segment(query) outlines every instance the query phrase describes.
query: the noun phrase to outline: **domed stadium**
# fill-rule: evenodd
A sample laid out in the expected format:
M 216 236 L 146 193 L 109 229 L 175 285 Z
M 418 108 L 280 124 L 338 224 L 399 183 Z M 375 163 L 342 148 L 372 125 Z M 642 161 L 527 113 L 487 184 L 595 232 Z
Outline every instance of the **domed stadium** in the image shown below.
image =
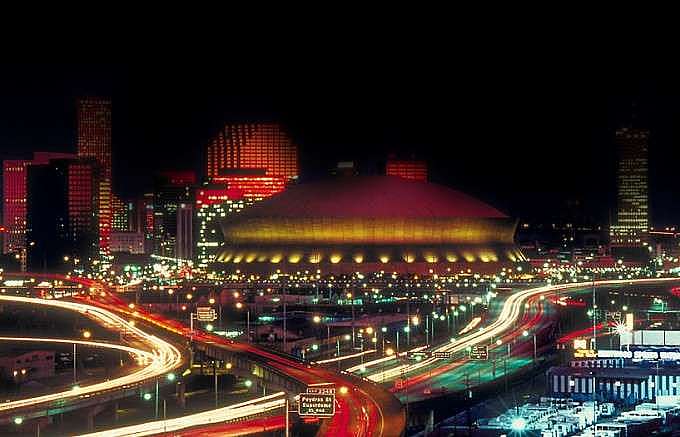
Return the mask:
M 456 268 L 481 267 L 484 263 L 489 267 L 525 261 L 524 257 L 513 241 L 517 222 L 496 209 L 466 194 L 437 184 L 408 180 L 391 176 L 354 176 L 292 186 L 283 192 L 223 221 L 221 225 L 225 241 L 224 249 L 218 256 L 218 262 L 238 264 L 241 270 L 261 271 L 322 268 L 326 272 L 378 271 L 419 272 L 442 267 Z

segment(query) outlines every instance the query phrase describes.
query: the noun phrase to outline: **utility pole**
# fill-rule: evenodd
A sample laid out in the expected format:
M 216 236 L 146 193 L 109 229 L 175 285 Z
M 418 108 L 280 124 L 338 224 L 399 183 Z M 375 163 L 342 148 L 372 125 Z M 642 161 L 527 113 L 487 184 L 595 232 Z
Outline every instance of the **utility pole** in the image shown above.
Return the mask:
M 218 406 L 218 387 L 217 366 L 217 360 L 213 361 L 214 381 L 214 389 L 215 405 L 216 410 Z
M 353 293 L 349 293 L 348 295 L 351 300 L 351 310 L 352 320 L 351 324 L 352 336 L 352 346 L 353 350 L 356 346 L 355 343 L 355 316 L 354 299 L 354 295 Z
M 159 381 L 157 376 L 156 380 L 155 391 L 155 419 L 158 419 L 159 411 Z
M 429 314 L 425 316 L 426 323 L 426 327 L 425 331 L 426 335 L 426 346 L 430 347 L 429 346 L 429 337 L 430 339 L 429 332 Z M 433 322 L 434 324 L 434 321 Z
M 289 403 L 288 398 L 286 395 L 285 404 L 285 434 L 284 432 L 285 437 L 289 437 L 289 424 L 290 426 L 289 419 Z
M 74 386 L 77 382 L 76 366 L 77 358 L 77 349 L 76 343 L 73 343 L 73 380 Z
M 407 346 L 410 346 L 410 327 L 411 323 L 410 308 L 410 294 L 408 291 L 408 284 L 407 287 Z
M 287 317 L 286 310 L 287 312 L 286 299 L 286 287 L 284 284 L 283 289 L 283 300 L 284 298 L 283 305 L 283 351 L 286 352 L 287 350 L 287 335 L 286 331 L 287 327 Z M 287 427 L 286 430 L 287 432 Z
M 248 308 L 246 313 L 247 315 L 247 340 L 249 344 L 251 342 L 250 329 L 250 309 Z

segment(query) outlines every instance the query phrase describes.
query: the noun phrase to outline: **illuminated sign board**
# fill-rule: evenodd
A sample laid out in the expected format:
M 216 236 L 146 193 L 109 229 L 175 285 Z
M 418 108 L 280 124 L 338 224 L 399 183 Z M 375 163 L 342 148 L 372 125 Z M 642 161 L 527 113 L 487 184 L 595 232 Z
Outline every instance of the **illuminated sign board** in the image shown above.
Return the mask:
M 633 352 L 629 351 L 611 350 L 597 350 L 597 358 L 633 358 Z
M 587 345 L 588 341 L 587 339 L 574 339 L 573 346 L 575 350 L 584 349 L 588 349 Z
M 209 322 L 213 321 L 217 318 L 216 316 L 216 312 L 213 308 L 209 307 L 198 307 L 197 309 L 196 318 L 200 321 Z
M 632 332 L 634 329 L 634 317 L 633 313 L 626 313 L 625 318 L 625 325 L 627 330 Z
M 335 414 L 335 394 L 323 394 L 301 393 L 299 396 L 299 415 L 304 416 L 330 417 Z
M 593 358 L 597 357 L 597 353 L 595 350 L 589 349 L 576 349 L 574 353 L 574 357 L 579 358 Z
M 654 351 L 634 351 L 633 355 L 633 359 L 642 360 L 655 360 L 659 358 L 658 352 Z
M 337 390 L 333 387 L 308 387 L 306 393 L 309 394 L 330 395 L 335 395 L 336 391 Z
M 449 351 L 436 351 L 432 353 L 432 357 L 434 358 L 441 359 L 446 359 L 451 358 L 451 352 Z
M 631 351 L 607 350 L 597 350 L 597 358 L 616 358 L 631 359 L 639 361 L 644 360 L 672 360 L 676 361 L 680 360 L 680 351 L 653 351 L 649 350 Z
M 488 348 L 485 344 L 484 346 L 477 345 L 471 347 L 470 354 L 470 359 L 475 360 L 488 360 Z
M 5 282 L 4 280 L 4 285 L 10 287 L 22 287 L 24 283 L 24 281 L 22 280 L 6 280 Z
M 413 352 L 407 352 L 407 358 L 417 360 L 421 360 L 425 358 L 429 358 L 430 357 L 430 353 L 426 351 L 417 351 Z

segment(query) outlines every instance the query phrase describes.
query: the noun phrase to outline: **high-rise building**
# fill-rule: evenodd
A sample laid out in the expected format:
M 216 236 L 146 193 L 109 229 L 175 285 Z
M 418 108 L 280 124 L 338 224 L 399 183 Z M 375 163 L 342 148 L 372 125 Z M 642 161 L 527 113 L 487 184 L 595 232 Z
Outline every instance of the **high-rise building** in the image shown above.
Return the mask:
M 157 175 L 155 179 L 154 188 L 153 218 L 154 240 L 154 253 L 166 257 L 176 258 L 177 224 L 178 213 L 181 204 L 191 204 L 193 200 L 194 188 L 196 184 L 196 178 L 194 172 L 164 172 Z
M 175 257 L 184 260 L 193 260 L 193 245 L 194 241 L 193 234 L 194 230 L 193 225 L 193 208 L 191 203 L 180 203 L 177 212 L 177 225 L 175 247 Z
M 100 166 L 101 172 L 99 192 L 100 205 L 98 209 L 99 225 L 99 245 L 102 252 L 107 253 L 112 225 L 112 152 L 111 119 L 111 101 L 104 99 L 89 98 L 79 100 L 77 115 L 77 153 L 80 158 L 94 158 Z
M 219 222 L 229 214 L 237 213 L 253 203 L 252 199 L 245 198 L 243 192 L 238 189 L 231 189 L 222 184 L 210 184 L 196 190 L 195 212 L 196 220 L 196 255 L 198 267 L 205 268 L 214 261 L 220 248 L 224 241 Z
M 153 193 L 145 193 L 141 198 L 137 200 L 136 217 L 133 231 L 144 233 L 144 245 L 146 253 L 150 253 L 153 251 L 154 243 L 154 197 Z
M 627 127 L 616 130 L 616 144 L 618 148 L 617 189 L 617 199 L 616 222 L 611 227 L 610 235 L 612 248 L 642 248 L 648 244 L 649 217 L 648 170 L 648 149 L 649 131 L 644 129 L 629 128 Z
M 21 262 L 21 266 L 25 269 L 27 188 L 27 166 L 33 165 L 47 164 L 50 159 L 71 158 L 76 155 L 63 153 L 35 152 L 32 160 L 3 160 L 3 226 L 5 230 L 3 244 L 3 254 L 17 254 Z
M 427 163 L 425 161 L 417 160 L 400 160 L 390 157 L 386 164 L 386 176 L 397 176 L 401 178 L 426 182 L 428 177 Z
M 132 216 L 134 213 L 134 202 L 124 201 L 114 194 L 112 197 L 112 232 L 125 232 L 132 231 Z
M 99 205 L 100 169 L 98 163 L 93 159 L 54 159 L 45 164 L 27 166 L 26 238 L 27 246 L 27 265 L 30 270 L 68 270 L 80 261 L 84 263 L 93 259 L 98 255 L 99 243 L 99 223 L 98 219 Z
M 224 169 L 265 169 L 265 176 L 274 176 L 283 177 L 287 183 L 298 178 L 298 152 L 297 147 L 279 124 L 271 123 L 257 123 L 255 124 L 244 124 L 226 125 L 209 144 L 207 148 L 207 159 L 206 168 L 208 180 L 210 181 L 219 176 Z

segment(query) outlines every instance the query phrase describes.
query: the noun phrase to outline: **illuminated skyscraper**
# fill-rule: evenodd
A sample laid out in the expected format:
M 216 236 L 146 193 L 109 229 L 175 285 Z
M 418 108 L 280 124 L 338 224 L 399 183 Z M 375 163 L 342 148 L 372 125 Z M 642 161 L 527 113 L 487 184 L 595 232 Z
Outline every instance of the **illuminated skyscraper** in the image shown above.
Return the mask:
M 640 248 L 647 245 L 647 239 L 649 226 L 648 207 L 649 200 L 648 189 L 648 147 L 649 131 L 644 129 L 626 128 L 616 130 L 616 142 L 619 154 L 617 173 L 617 199 L 616 222 L 611 228 L 611 244 L 613 248 L 619 247 Z
M 175 250 L 175 257 L 184 260 L 192 260 L 193 256 L 193 245 L 194 241 L 193 234 L 193 208 L 191 203 L 180 203 L 177 212 L 177 216 Z
M 425 161 L 415 160 L 401 160 L 390 158 L 386 164 L 386 176 L 397 176 L 405 179 L 416 180 L 426 182 L 428 177 L 427 164 Z
M 132 203 L 122 201 L 119 197 L 114 194 L 112 197 L 112 232 L 126 232 L 131 230 L 131 223 Z
M 99 194 L 100 201 L 98 213 L 99 221 L 99 245 L 102 252 L 107 252 L 112 224 L 112 151 L 111 128 L 111 101 L 103 99 L 88 98 L 90 99 L 82 99 L 78 102 L 77 121 L 77 153 L 79 157 L 88 158 L 94 158 L 99 164 L 101 171 Z
M 229 169 L 265 169 L 265 176 L 274 176 L 283 177 L 287 183 L 298 178 L 298 152 L 297 147 L 280 125 L 272 123 L 259 123 L 257 124 L 248 124 L 226 125 L 211 142 L 207 148 L 207 159 L 206 168 L 208 180 L 211 181 L 216 177 L 220 176 L 222 170 Z
M 25 268 L 27 188 L 27 166 L 47 164 L 50 159 L 69 158 L 75 157 L 71 154 L 42 152 L 35 152 L 32 160 L 3 160 L 3 226 L 5 230 L 3 245 L 3 254 L 11 253 L 19 255 L 22 267 Z
M 224 241 L 219 224 L 228 214 L 237 213 L 253 203 L 252 199 L 245 198 L 243 192 L 238 189 L 228 189 L 227 185 L 215 184 L 210 184 L 196 190 L 195 210 L 196 220 L 196 256 L 199 268 L 205 268 L 214 261 L 219 250 Z

